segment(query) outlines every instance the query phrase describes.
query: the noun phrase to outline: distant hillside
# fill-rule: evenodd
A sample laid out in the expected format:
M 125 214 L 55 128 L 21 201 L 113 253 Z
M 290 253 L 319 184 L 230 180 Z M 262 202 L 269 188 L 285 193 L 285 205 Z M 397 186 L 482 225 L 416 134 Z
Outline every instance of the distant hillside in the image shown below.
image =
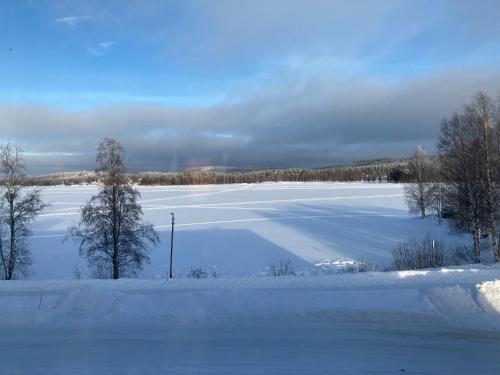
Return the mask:
M 65 172 L 53 173 L 45 175 L 35 176 L 28 177 L 28 184 L 31 185 L 47 186 L 56 185 L 63 185 L 86 184 L 90 184 L 97 181 L 97 174 L 93 171 L 75 171 L 71 172 Z

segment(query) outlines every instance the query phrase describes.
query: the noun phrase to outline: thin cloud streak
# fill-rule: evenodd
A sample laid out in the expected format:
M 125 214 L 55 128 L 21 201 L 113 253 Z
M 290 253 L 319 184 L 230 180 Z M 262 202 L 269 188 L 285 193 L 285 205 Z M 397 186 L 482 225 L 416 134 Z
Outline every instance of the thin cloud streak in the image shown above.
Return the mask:
M 57 23 L 63 24 L 69 27 L 74 27 L 76 26 L 83 21 L 85 21 L 93 19 L 93 16 L 67 16 L 59 18 L 53 20 Z
M 116 41 L 102 41 L 104 42 L 99 42 L 98 45 L 101 49 L 105 50 L 110 48 L 115 45 L 116 45 Z
M 110 49 L 117 44 L 115 41 L 105 41 L 103 42 L 98 42 L 96 46 L 92 47 L 87 47 L 87 52 L 95 56 L 102 56 Z

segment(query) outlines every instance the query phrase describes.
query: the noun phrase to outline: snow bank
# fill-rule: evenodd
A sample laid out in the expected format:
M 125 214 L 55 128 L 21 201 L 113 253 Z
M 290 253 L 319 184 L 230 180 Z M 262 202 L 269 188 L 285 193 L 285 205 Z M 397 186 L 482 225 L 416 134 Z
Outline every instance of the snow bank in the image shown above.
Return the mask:
M 24 281 L 1 282 L 0 287 L 0 325 L 97 324 L 108 322 L 135 323 L 139 321 L 176 322 L 230 322 L 264 320 L 310 320 L 319 321 L 350 320 L 387 323 L 421 321 L 431 324 L 446 324 L 479 329 L 500 329 L 500 269 L 496 267 L 478 267 L 450 268 L 429 271 L 377 272 L 323 276 L 308 276 L 284 278 L 229 278 L 196 280 L 184 279 L 170 280 L 124 280 Z

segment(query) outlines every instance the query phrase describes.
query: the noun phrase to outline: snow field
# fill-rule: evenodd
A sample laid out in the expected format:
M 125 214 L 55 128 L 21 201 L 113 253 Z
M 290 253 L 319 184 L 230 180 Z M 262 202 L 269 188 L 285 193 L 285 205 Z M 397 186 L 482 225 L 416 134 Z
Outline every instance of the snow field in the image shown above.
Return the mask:
M 413 237 L 425 237 L 429 232 L 434 238 L 461 242 L 462 238 L 450 235 L 447 226 L 438 226 L 433 218 L 423 220 L 407 213 L 402 186 L 393 184 L 345 183 L 271 183 L 261 184 L 152 187 L 140 187 L 145 220 L 160 230 L 162 245 L 151 252 L 151 261 L 138 276 L 143 279 L 164 278 L 168 268 L 168 256 L 170 236 L 170 211 L 176 214 L 174 272 L 179 276 L 186 276 L 192 266 L 199 266 L 208 271 L 215 271 L 223 276 L 236 277 L 266 274 L 271 263 L 286 260 L 291 262 L 298 273 L 314 274 L 336 271 L 335 265 L 350 260 L 363 260 L 382 270 L 391 263 L 391 251 L 395 242 Z M 76 274 L 87 278 L 86 262 L 78 256 L 77 244 L 70 240 L 63 242 L 69 226 L 77 222 L 80 208 L 96 190 L 95 186 L 43 187 L 43 199 L 52 204 L 37 220 L 31 240 L 33 259 L 31 279 L 73 279 Z

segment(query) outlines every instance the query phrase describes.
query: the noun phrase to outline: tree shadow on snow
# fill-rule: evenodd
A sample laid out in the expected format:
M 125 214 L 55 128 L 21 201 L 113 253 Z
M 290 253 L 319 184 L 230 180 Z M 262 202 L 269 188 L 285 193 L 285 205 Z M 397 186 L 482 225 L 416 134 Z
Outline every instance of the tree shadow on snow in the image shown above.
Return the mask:
M 265 211 L 258 213 L 263 217 L 277 220 L 282 225 L 293 228 L 293 230 L 321 242 L 330 254 L 332 259 L 358 259 L 367 261 L 384 268 L 390 262 L 392 250 L 397 242 L 413 238 L 424 237 L 429 234 L 437 239 L 447 239 L 452 236 L 446 223 L 440 226 L 433 217 L 422 219 L 417 216 L 407 214 L 406 210 L 391 208 L 369 207 L 356 207 L 336 204 L 332 205 L 298 204 L 275 211 Z

